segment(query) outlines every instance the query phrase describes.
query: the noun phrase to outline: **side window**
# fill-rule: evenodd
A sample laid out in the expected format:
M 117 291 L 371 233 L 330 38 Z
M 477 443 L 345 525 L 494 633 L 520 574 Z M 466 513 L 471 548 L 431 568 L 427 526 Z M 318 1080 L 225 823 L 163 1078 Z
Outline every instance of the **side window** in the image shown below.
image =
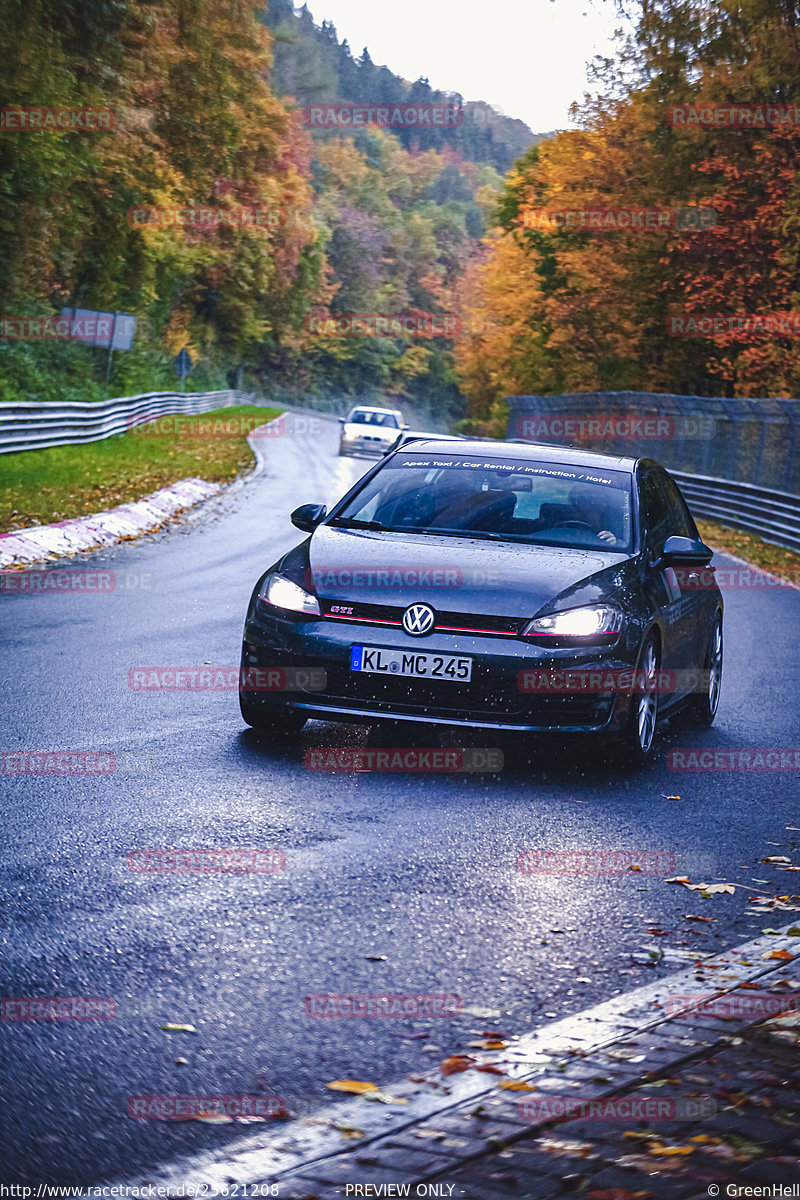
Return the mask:
M 671 507 L 666 491 L 659 485 L 660 481 L 653 471 L 649 471 L 640 482 L 640 497 L 646 535 L 646 545 L 650 559 L 655 559 L 660 553 L 667 538 L 672 531 L 670 527 L 672 518 Z
M 697 536 L 696 529 L 680 493 L 673 480 L 667 474 L 659 475 L 659 482 L 669 501 L 672 518 L 672 526 L 669 533 L 692 538 Z

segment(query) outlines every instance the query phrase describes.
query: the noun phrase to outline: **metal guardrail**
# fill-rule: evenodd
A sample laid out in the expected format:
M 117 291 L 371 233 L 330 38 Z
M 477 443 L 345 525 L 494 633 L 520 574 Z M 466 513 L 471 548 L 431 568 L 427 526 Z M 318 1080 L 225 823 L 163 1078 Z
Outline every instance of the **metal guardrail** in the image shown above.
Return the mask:
M 0 454 L 97 441 L 125 432 L 134 424 L 163 415 L 176 414 L 192 415 L 243 404 L 268 407 L 270 403 L 263 398 L 232 390 L 202 393 L 155 392 L 116 398 L 97 403 L 68 402 L 63 404 L 44 404 L 37 402 L 0 402 Z M 740 528 L 800 553 L 800 496 L 747 483 L 672 470 L 694 514 Z M 455 438 L 451 435 L 423 434 L 407 430 L 403 440 L 421 436 Z
M 0 403 L 0 454 L 97 441 L 128 431 L 133 425 L 155 417 L 171 414 L 197 414 L 242 404 L 268 406 L 269 401 L 234 390 L 202 393 L 157 392 L 114 398 L 98 403 L 70 402 L 63 403 L 15 402 Z
M 800 497 L 748 484 L 671 471 L 695 517 L 713 519 L 758 535 L 766 540 L 800 552 Z
M 669 394 L 630 392 L 588 392 L 545 396 L 527 395 L 509 396 L 508 438 L 533 444 L 534 439 L 566 448 L 572 440 L 578 447 L 614 455 L 652 458 L 662 463 L 677 480 L 694 514 L 752 533 L 800 553 L 800 399 L 699 397 Z M 630 433 L 634 419 L 642 424 L 642 432 Z M 559 425 L 561 432 L 547 437 Z M 575 432 L 567 433 L 569 422 Z M 602 435 L 591 432 L 599 427 Z

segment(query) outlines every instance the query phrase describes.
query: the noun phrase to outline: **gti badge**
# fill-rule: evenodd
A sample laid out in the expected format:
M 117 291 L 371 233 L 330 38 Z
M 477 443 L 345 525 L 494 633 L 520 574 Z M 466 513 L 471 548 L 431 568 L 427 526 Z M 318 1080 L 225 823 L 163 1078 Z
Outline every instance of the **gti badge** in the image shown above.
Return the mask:
M 403 614 L 402 625 L 405 632 L 412 636 L 424 636 L 432 631 L 435 623 L 435 614 L 432 608 L 426 604 L 420 603 L 409 606 Z

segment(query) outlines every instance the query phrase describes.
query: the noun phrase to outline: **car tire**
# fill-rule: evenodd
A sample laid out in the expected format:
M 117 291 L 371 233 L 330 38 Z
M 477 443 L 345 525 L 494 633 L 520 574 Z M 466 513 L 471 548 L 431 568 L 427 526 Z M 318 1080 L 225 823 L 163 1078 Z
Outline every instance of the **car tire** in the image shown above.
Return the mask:
M 299 734 L 309 718 L 295 710 L 268 708 L 250 700 L 244 695 L 240 693 L 240 708 L 243 719 L 250 726 L 259 732 L 278 738 Z
M 687 714 L 692 725 L 699 728 L 705 728 L 711 726 L 716 716 L 720 699 L 723 663 L 723 643 L 722 614 L 717 612 L 702 667 L 701 678 L 705 685 L 702 691 L 692 698 L 687 708 Z
M 655 633 L 650 633 L 643 644 L 636 670 L 637 676 L 642 672 L 648 684 L 647 688 L 633 693 L 625 731 L 622 737 L 621 749 L 624 760 L 631 765 L 641 767 L 651 761 L 659 715 L 658 690 L 657 686 L 660 663 L 659 641 Z

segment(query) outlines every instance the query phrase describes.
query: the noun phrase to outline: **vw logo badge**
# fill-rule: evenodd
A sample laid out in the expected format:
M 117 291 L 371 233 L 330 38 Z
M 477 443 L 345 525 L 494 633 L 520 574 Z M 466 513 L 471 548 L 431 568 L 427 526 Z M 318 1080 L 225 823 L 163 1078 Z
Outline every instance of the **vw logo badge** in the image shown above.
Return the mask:
M 432 631 L 435 621 L 435 614 L 432 608 L 426 604 L 420 603 L 409 606 L 403 614 L 402 625 L 405 632 L 412 636 L 423 636 Z

